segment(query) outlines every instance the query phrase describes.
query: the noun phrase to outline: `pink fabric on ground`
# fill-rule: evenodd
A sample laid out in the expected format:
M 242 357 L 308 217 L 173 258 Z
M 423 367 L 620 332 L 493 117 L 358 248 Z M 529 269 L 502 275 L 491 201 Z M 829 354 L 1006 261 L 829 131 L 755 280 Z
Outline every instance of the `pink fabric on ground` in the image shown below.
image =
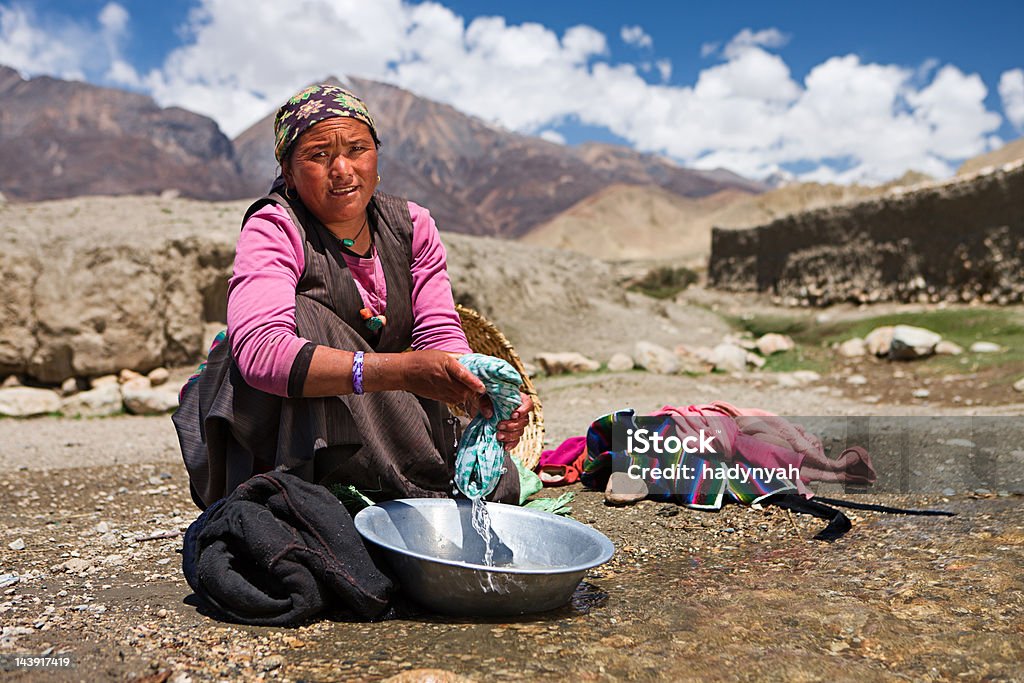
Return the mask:
M 286 396 L 291 367 L 299 350 L 309 341 L 297 336 L 295 326 L 295 290 L 304 266 L 302 238 L 283 207 L 271 204 L 258 210 L 246 223 L 238 239 L 233 275 L 228 286 L 228 332 L 235 358 L 244 379 L 253 387 L 277 395 Z M 446 266 L 446 254 L 435 224 L 428 211 L 412 202 L 408 202 L 413 225 L 412 299 L 413 315 L 412 347 L 416 349 L 437 349 L 462 353 L 471 352 L 453 302 Z M 344 255 L 364 304 L 376 312 L 384 309 L 387 294 L 382 265 L 375 251 L 371 259 Z

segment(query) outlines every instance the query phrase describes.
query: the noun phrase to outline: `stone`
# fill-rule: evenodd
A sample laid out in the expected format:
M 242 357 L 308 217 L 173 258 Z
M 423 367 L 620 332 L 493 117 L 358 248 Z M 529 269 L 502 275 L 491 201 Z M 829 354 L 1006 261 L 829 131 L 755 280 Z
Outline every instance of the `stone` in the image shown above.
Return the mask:
M 1013 389 L 1018 392 L 1024 393 L 1024 376 L 1016 381 L 1013 385 Z
M 840 343 L 837 348 L 839 354 L 844 357 L 849 358 L 861 357 L 868 353 L 868 349 L 864 340 L 860 338 L 853 338 Z
M 865 385 L 869 382 L 865 376 L 858 374 L 847 376 L 846 383 L 857 386 Z
M 425 669 L 421 668 L 404 671 L 383 680 L 382 683 L 473 683 L 473 679 L 469 678 L 448 670 L 438 669 Z
M 896 325 L 894 328 L 888 355 L 890 359 L 901 360 L 911 360 L 926 357 L 933 354 L 936 346 L 941 340 L 941 336 L 927 329 L 908 325 Z
M 108 383 L 94 389 L 76 394 L 61 400 L 61 412 L 68 416 L 93 417 L 110 416 L 122 412 L 123 408 L 122 392 L 118 385 Z
M 22 538 L 18 538 L 8 544 L 8 547 L 12 550 L 18 551 L 23 549 L 27 546 Z
M 969 348 L 972 353 L 998 353 L 1004 351 L 1003 347 L 993 342 L 981 341 L 973 342 Z
M 178 390 L 172 387 L 164 386 L 153 388 L 148 386 L 149 380 L 144 377 L 121 386 L 121 393 L 125 408 L 129 413 L 137 415 L 162 414 L 178 408 Z M 141 384 L 143 379 L 146 385 Z
M 657 374 L 673 374 L 679 371 L 680 365 L 678 358 L 673 352 L 659 345 L 645 341 L 637 341 L 634 347 L 634 357 L 636 366 Z
M 61 565 L 66 572 L 71 573 L 80 573 L 89 569 L 92 565 L 89 561 L 81 558 L 71 558 Z
M 12 417 L 27 417 L 59 412 L 61 408 L 61 400 L 56 392 L 46 389 L 23 387 L 0 389 L 0 415 Z
M 746 370 L 747 360 L 747 351 L 741 347 L 732 344 L 722 343 L 713 348 L 710 355 L 710 361 L 716 370 L 720 370 L 730 372 L 742 372 Z
M 60 393 L 64 396 L 69 396 L 78 392 L 78 384 L 76 378 L 70 377 L 65 380 L 61 385 Z
M 19 379 L 16 375 L 11 375 L 7 376 L 1 385 L 0 383 L 0 388 L 10 388 L 22 386 L 22 385 Z
M 795 342 L 788 336 L 775 333 L 767 333 L 756 340 L 756 348 L 763 356 L 769 356 L 774 354 L 791 350 L 795 348 Z
M 624 353 L 614 353 L 608 362 L 606 366 L 609 371 L 616 372 L 623 372 L 631 370 L 634 368 L 634 362 L 632 357 Z
M 918 398 L 928 398 L 930 395 L 930 390 L 923 388 L 919 388 L 912 392 L 913 397 Z
M 894 329 L 892 326 L 883 326 L 874 329 L 865 336 L 864 341 L 869 353 L 878 356 L 884 356 L 889 353 Z
M 581 372 L 592 372 L 600 369 L 600 363 L 579 353 L 573 352 L 552 352 L 537 355 L 535 359 L 543 372 L 549 375 L 554 375 Z
M 807 370 L 797 370 L 799 371 L 777 373 L 775 377 L 776 381 L 780 387 L 789 388 L 794 388 L 803 386 L 821 380 L 820 374 L 816 372 Z
M 964 349 L 954 342 L 947 340 L 941 340 L 935 347 L 934 351 L 936 355 L 959 355 L 963 353 Z
M 95 378 L 91 380 L 90 386 L 95 389 L 105 385 L 119 385 L 119 380 L 117 375 L 107 374 Z
M 748 364 L 760 369 L 764 367 L 767 361 L 764 357 L 755 353 L 748 351 L 746 354 L 746 361 Z
M 158 386 L 167 382 L 170 376 L 169 370 L 163 367 L 159 367 L 149 372 L 147 376 L 152 386 Z
M 132 380 L 138 379 L 143 377 L 143 375 L 133 370 L 125 368 L 126 369 L 122 369 L 118 375 L 118 379 L 121 384 L 124 384 Z

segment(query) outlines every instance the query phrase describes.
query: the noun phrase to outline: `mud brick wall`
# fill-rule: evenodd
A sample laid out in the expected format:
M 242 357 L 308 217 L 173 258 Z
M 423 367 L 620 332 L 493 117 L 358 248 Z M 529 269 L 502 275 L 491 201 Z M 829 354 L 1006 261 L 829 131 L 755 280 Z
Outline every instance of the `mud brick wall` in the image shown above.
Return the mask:
M 1024 300 L 1024 162 L 1014 162 L 992 172 L 925 186 L 871 200 L 795 214 L 763 226 L 741 230 L 713 229 L 708 285 L 722 290 L 767 292 L 786 304 L 822 306 L 843 302 L 903 301 L 974 301 L 1013 303 Z

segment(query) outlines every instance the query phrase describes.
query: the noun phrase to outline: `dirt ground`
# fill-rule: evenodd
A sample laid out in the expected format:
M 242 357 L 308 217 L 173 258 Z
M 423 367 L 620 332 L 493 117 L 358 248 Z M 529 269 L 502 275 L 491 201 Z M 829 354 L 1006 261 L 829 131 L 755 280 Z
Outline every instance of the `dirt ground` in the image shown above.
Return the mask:
M 287 681 L 378 680 L 419 668 L 439 668 L 477 680 L 988 680 L 1024 680 L 1024 498 L 1013 491 L 960 489 L 938 493 L 871 494 L 856 500 L 955 510 L 953 518 L 906 517 L 869 512 L 853 512 L 854 530 L 832 545 L 811 539 L 824 522 L 771 507 L 763 512 L 733 506 L 712 514 L 649 501 L 627 508 L 606 507 L 601 494 L 576 488 L 573 517 L 604 532 L 617 547 L 613 561 L 588 573 L 570 605 L 551 613 L 514 619 L 458 620 L 424 614 L 380 623 L 353 623 L 338 615 L 295 629 L 236 626 L 207 617 L 180 574 L 179 533 L 196 517 L 169 418 L 122 417 L 91 420 L 0 420 L 0 586 L 0 655 L 28 654 L 73 657 L 73 669 L 8 669 L 4 680 Z M 827 383 L 798 390 L 781 388 L 769 377 L 661 377 L 636 372 L 541 379 L 539 385 L 552 442 L 583 431 L 598 414 L 629 405 L 643 412 L 666 402 L 685 403 L 721 398 L 745 405 L 770 405 L 784 414 L 965 414 L 965 408 L 861 403 Z M 973 410 L 1005 415 L 1022 415 L 1020 404 Z

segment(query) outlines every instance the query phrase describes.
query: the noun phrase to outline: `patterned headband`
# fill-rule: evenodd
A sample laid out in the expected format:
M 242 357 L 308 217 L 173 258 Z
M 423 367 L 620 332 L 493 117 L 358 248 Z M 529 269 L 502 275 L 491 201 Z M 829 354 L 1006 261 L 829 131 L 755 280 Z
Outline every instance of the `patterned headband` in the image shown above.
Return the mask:
M 275 156 L 278 162 L 282 163 L 301 134 L 318 122 L 335 117 L 347 117 L 359 120 L 366 124 L 370 130 L 375 143 L 380 144 L 374 122 L 363 101 L 350 92 L 338 86 L 322 84 L 310 86 L 298 93 L 281 106 L 276 115 L 274 123 L 275 143 Z

